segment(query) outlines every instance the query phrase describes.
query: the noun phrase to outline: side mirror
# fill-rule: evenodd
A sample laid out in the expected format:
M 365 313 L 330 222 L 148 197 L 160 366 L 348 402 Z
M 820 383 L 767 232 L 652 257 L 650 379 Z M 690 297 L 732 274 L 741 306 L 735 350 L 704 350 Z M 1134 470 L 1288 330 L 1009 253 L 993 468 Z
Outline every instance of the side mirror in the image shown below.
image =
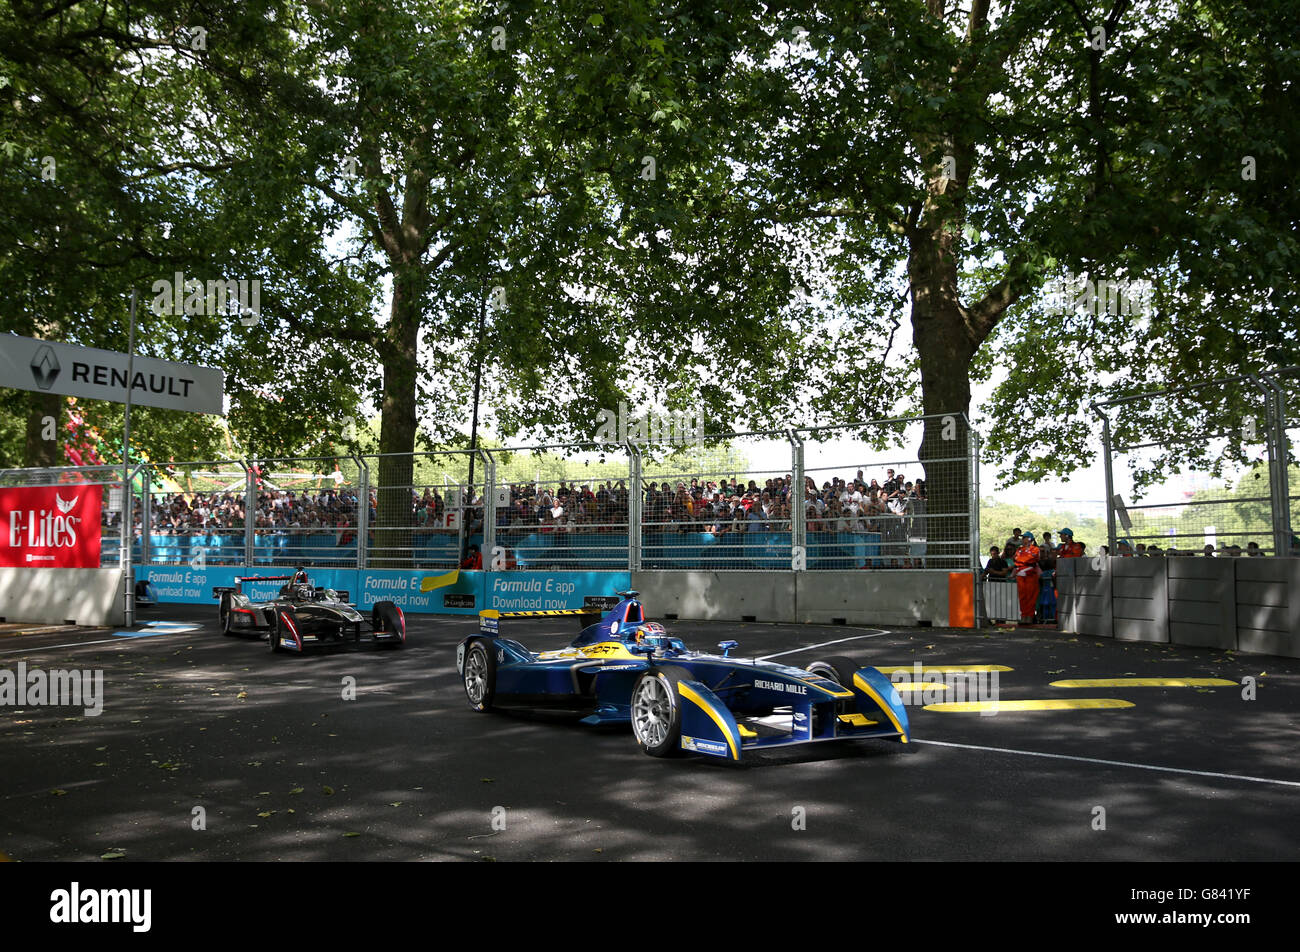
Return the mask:
M 627 646 L 629 651 L 634 654 L 650 656 L 657 650 L 655 645 L 642 642 L 643 643 L 634 643 Z
M 726 640 L 718 643 L 718 648 L 722 650 L 724 657 L 729 657 L 729 652 L 738 646 L 739 642 L 735 640 Z

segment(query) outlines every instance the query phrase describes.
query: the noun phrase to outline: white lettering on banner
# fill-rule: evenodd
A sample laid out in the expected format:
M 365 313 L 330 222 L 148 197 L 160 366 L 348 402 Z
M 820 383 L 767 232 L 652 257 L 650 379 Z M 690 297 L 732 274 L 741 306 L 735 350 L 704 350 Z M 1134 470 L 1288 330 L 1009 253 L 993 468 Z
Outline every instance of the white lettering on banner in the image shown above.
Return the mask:
M 33 548 L 74 548 L 77 543 L 76 527 L 81 521 L 78 517 L 61 515 L 41 508 L 38 515 L 35 510 L 28 510 L 25 515 L 22 511 L 12 511 L 9 515 L 9 545 L 14 548 L 25 546 Z M 22 539 L 26 527 L 26 542 Z

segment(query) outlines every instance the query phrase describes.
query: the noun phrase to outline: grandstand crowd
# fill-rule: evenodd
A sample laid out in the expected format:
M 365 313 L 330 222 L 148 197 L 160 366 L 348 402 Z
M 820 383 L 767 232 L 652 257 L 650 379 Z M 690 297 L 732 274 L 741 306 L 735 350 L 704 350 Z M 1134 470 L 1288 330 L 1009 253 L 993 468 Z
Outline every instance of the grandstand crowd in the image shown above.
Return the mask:
M 697 477 L 647 481 L 644 486 L 643 523 L 650 530 L 714 533 L 790 530 L 794 497 L 792 476 L 743 481 L 735 477 L 714 480 Z M 883 481 L 865 478 L 861 469 L 853 480 L 835 476 L 818 486 L 813 476 L 805 476 L 803 494 L 808 532 L 883 532 L 909 531 L 914 516 L 924 515 L 926 499 L 924 479 L 911 480 L 889 468 Z M 499 529 L 534 532 L 626 532 L 629 510 L 627 480 L 578 483 L 563 480 L 554 485 L 516 483 L 509 486 L 509 504 L 496 511 Z M 325 489 L 267 489 L 258 493 L 253 519 L 254 531 L 287 530 L 297 534 L 337 534 L 340 544 L 351 541 L 362 501 L 357 489 L 342 487 Z M 236 491 L 156 493 L 151 497 L 150 524 L 152 533 L 169 534 L 240 532 L 246 525 L 244 494 Z M 411 490 L 410 526 L 418 533 L 453 532 L 447 503 L 437 487 Z M 481 529 L 483 500 L 480 494 L 465 506 L 469 535 Z M 373 489 L 367 501 L 370 525 L 376 525 L 378 500 Z M 142 526 L 141 507 L 136 505 L 135 528 Z

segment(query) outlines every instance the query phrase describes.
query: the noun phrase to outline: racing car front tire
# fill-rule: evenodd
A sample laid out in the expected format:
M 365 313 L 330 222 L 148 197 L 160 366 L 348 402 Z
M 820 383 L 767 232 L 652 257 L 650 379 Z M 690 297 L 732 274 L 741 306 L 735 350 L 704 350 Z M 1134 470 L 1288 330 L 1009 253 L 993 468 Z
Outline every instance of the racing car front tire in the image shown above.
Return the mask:
M 854 675 L 862 666 L 850 658 L 843 656 L 830 656 L 810 663 L 805 670 L 835 682 L 843 687 L 852 688 Z
M 396 632 L 401 636 L 398 640 L 384 643 L 397 649 L 403 646 L 405 639 L 405 627 L 404 622 L 395 604 L 391 601 L 380 601 L 375 603 L 372 609 L 372 628 L 376 633 Z
M 488 644 L 481 640 L 475 640 L 470 646 L 465 659 L 464 668 L 464 685 L 469 706 L 477 712 L 483 713 L 491 710 L 495 692 L 496 662 Z
M 268 634 L 270 645 L 270 650 L 274 655 L 285 651 L 280 642 L 285 630 L 285 620 L 289 621 L 291 630 L 298 627 L 296 615 L 290 609 L 276 608 L 272 613 L 270 621 L 271 625 Z
M 222 593 L 220 597 L 219 610 L 219 618 L 222 636 L 233 636 L 234 633 L 232 621 L 233 617 L 232 604 L 232 597 L 230 593 Z
M 630 706 L 633 730 L 637 742 L 644 752 L 655 757 L 681 757 L 681 700 L 677 685 L 679 681 L 689 679 L 689 672 L 677 667 L 663 666 L 646 671 L 637 681 L 632 690 Z

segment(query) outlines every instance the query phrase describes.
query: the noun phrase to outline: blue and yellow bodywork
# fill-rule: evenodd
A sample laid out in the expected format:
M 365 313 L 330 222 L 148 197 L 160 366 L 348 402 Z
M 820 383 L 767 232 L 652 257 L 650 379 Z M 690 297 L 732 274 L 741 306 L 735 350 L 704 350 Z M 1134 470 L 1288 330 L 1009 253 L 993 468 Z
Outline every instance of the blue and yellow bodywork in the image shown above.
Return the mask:
M 635 592 L 628 595 L 602 617 L 596 611 L 480 612 L 480 631 L 457 646 L 457 669 L 464 675 L 466 653 L 474 642 L 483 641 L 495 659 L 494 706 L 573 711 L 584 715 L 583 724 L 630 724 L 633 687 L 646 672 L 657 667 L 673 673 L 680 716 L 681 750 L 738 762 L 746 750 L 844 740 L 889 739 L 909 743 L 909 725 L 904 705 L 890 680 L 873 667 L 862 667 L 853 674 L 852 684 L 843 685 L 808 671 L 772 662 L 728 657 L 732 643 L 723 644 L 723 655 L 691 651 L 657 624 L 647 621 Z M 577 637 L 564 649 L 534 652 L 500 632 L 503 619 L 575 616 L 582 627 Z

